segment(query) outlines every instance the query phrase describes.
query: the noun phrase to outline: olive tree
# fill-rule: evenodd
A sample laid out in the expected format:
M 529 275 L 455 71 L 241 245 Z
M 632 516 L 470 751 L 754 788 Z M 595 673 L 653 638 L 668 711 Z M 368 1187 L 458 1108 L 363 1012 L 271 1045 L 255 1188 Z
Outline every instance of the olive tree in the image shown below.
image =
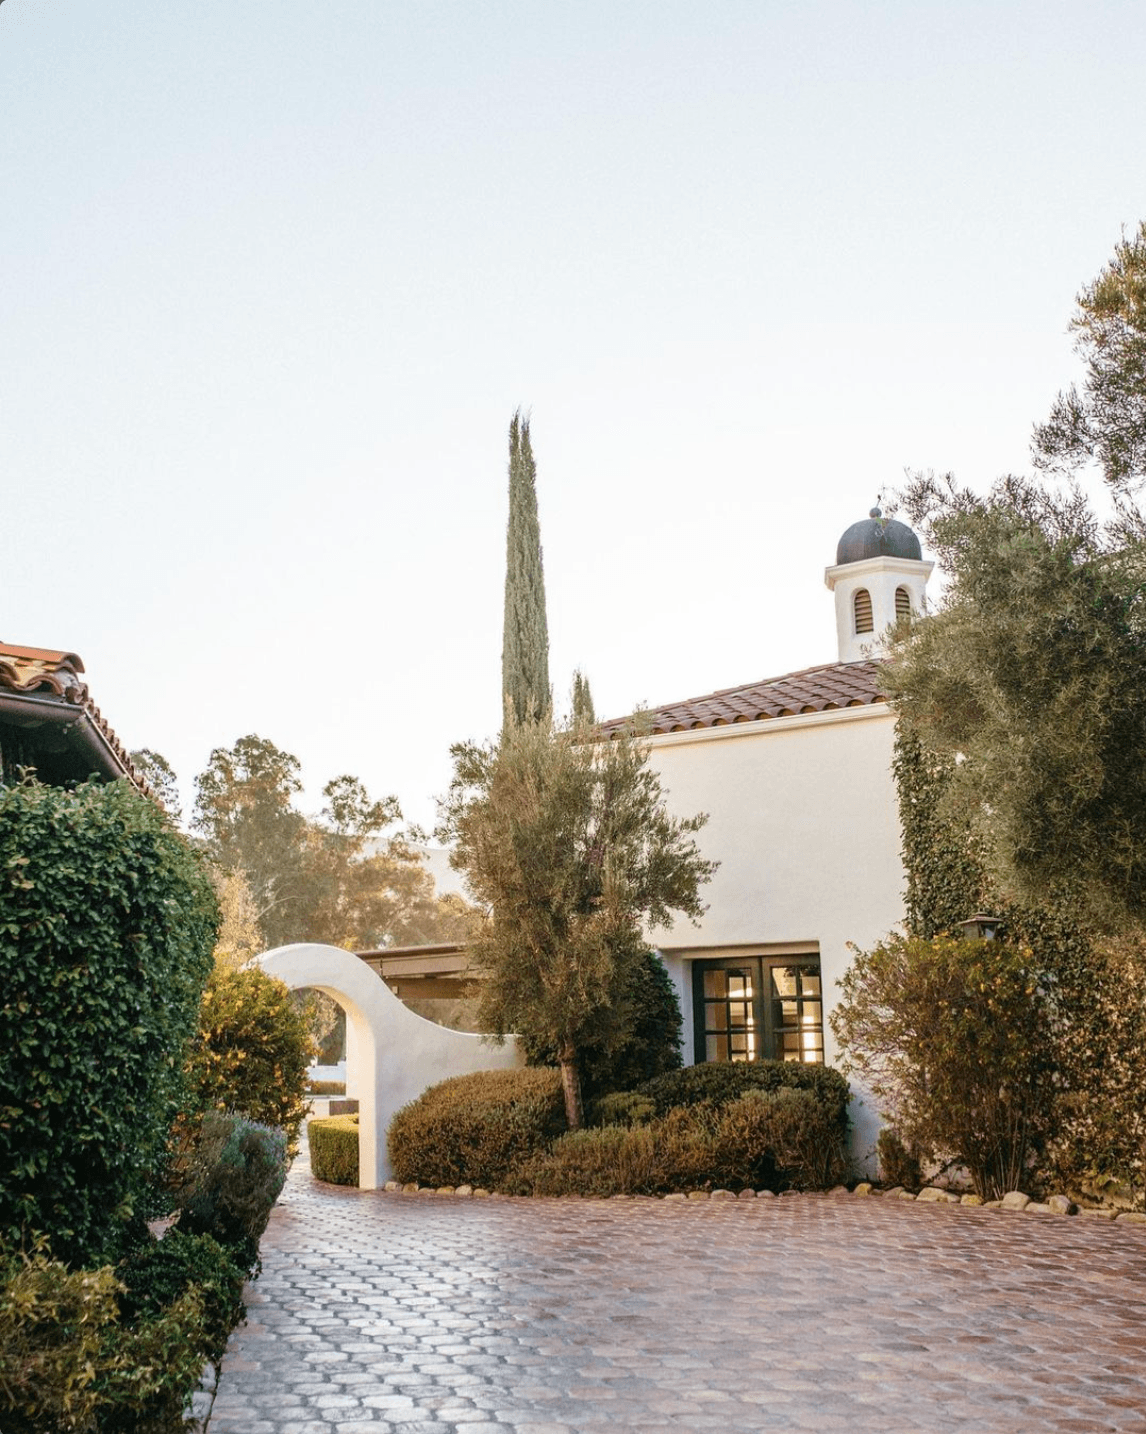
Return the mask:
M 698 893 L 715 868 L 701 854 L 694 839 L 706 817 L 676 818 L 668 814 L 659 780 L 648 764 L 648 747 L 631 736 L 601 740 L 589 723 L 516 722 L 508 718 L 499 743 L 455 745 L 455 776 L 442 811 L 441 835 L 455 843 L 452 860 L 487 913 L 470 948 L 472 964 L 482 976 L 480 1016 L 486 1029 L 501 1036 L 518 1031 L 533 1045 L 552 1048 L 561 1066 L 568 1126 L 576 1129 L 583 1121 L 577 1054 L 591 1035 L 597 1047 L 625 1041 L 635 1013 L 623 993 L 632 986 L 631 970 L 648 952 L 643 928 L 667 925 L 675 912 L 694 919 L 704 910 Z

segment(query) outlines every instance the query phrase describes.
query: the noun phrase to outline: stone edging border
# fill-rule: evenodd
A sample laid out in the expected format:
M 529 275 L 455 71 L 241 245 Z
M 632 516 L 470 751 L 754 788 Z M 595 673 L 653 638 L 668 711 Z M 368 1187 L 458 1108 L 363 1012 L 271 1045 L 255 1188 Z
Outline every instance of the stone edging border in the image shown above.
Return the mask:
M 984 1201 L 974 1193 L 961 1195 L 938 1187 L 925 1187 L 916 1194 L 900 1185 L 883 1191 L 866 1180 L 851 1188 L 841 1185 L 824 1192 L 784 1192 L 785 1197 L 805 1193 L 896 1199 L 928 1204 L 949 1204 L 987 1209 L 999 1209 L 1038 1215 L 1078 1216 L 1116 1221 L 1120 1226 L 1146 1225 L 1146 1213 L 1106 1207 L 1081 1207 L 1064 1194 L 1053 1194 L 1044 1202 L 1038 1202 L 1020 1191 L 1009 1191 L 1001 1200 Z M 566 1196 L 557 1198 L 632 1200 L 637 1199 L 677 1202 L 718 1200 L 723 1201 L 741 1201 L 760 1198 L 777 1198 L 774 1191 L 746 1189 L 738 1192 L 718 1188 L 713 1191 L 674 1192 L 661 1196 L 637 1196 L 621 1194 L 607 1197 Z M 382 1187 L 383 1193 L 475 1199 L 529 1199 L 533 1196 L 512 1196 L 469 1185 L 433 1187 L 390 1180 Z

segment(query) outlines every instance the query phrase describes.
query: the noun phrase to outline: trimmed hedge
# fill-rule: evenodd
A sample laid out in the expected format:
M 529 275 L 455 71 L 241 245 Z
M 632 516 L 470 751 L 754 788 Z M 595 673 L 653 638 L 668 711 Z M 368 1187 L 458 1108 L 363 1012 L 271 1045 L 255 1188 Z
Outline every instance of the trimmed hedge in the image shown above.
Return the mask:
M 775 1091 L 784 1088 L 809 1091 L 827 1107 L 833 1120 L 838 1121 L 842 1131 L 846 1129 L 846 1109 L 850 1096 L 848 1082 L 839 1071 L 823 1065 L 775 1061 L 759 1061 L 750 1063 L 700 1064 L 665 1074 L 638 1086 L 632 1094 L 644 1096 L 652 1100 L 658 1117 L 675 1108 L 701 1104 L 724 1105 L 751 1090 Z
M 312 1120 L 306 1126 L 312 1173 L 315 1178 L 329 1183 L 357 1187 L 359 1179 L 359 1119 L 357 1115 L 344 1115 Z
M 844 1129 L 829 1106 L 810 1091 L 783 1087 L 775 1090 L 753 1089 L 722 1105 L 700 1102 L 669 1109 L 664 1116 L 627 1126 L 613 1125 L 566 1134 L 547 1152 L 520 1166 L 508 1183 L 515 1192 L 548 1195 L 660 1194 L 689 1189 L 825 1188 L 839 1181 L 845 1172 Z
M 218 912 L 214 893 L 199 857 L 155 805 L 124 782 L 90 783 L 68 790 L 28 782 L 0 788 L 0 1239 L 19 1247 L 32 1231 L 48 1235 L 53 1255 L 72 1264 L 98 1263 L 118 1250 L 125 1223 L 164 1160 L 168 1130 L 181 1100 L 181 1060 L 210 966 Z
M 322 1097 L 331 1096 L 346 1096 L 346 1085 L 344 1081 L 331 1081 L 311 1080 L 306 1088 L 309 1095 Z
M 438 1186 L 466 1183 L 493 1188 L 503 1185 L 517 1165 L 544 1150 L 566 1129 L 560 1072 L 547 1067 L 485 1072 L 453 1078 L 432 1087 L 396 1114 L 388 1132 L 389 1156 L 398 1181 Z

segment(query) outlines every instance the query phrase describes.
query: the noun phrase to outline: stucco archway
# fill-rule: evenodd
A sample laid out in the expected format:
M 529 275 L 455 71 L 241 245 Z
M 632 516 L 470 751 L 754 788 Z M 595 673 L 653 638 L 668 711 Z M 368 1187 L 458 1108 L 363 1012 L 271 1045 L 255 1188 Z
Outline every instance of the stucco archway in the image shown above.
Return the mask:
M 386 1132 L 393 1115 L 428 1086 L 449 1077 L 483 1070 L 512 1068 L 524 1062 L 513 1037 L 500 1047 L 479 1035 L 452 1031 L 410 1012 L 369 966 L 347 950 L 317 943 L 300 943 L 272 949 L 257 958 L 263 969 L 293 989 L 314 986 L 341 1004 L 347 1015 L 348 1085 L 359 1098 L 359 1188 L 372 1190 L 392 1177 L 386 1146 Z

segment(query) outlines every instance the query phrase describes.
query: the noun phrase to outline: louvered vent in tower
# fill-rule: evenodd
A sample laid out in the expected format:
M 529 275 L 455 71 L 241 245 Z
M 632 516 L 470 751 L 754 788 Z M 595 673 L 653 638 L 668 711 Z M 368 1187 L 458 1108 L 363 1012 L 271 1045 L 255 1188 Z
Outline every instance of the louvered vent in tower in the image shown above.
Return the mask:
M 911 617 L 911 602 L 908 590 L 902 586 L 896 588 L 895 597 L 895 612 L 897 621 Z
M 870 592 L 866 589 L 861 588 L 856 590 L 854 597 L 854 609 L 855 631 L 858 634 L 873 632 L 873 621 L 872 602 Z

